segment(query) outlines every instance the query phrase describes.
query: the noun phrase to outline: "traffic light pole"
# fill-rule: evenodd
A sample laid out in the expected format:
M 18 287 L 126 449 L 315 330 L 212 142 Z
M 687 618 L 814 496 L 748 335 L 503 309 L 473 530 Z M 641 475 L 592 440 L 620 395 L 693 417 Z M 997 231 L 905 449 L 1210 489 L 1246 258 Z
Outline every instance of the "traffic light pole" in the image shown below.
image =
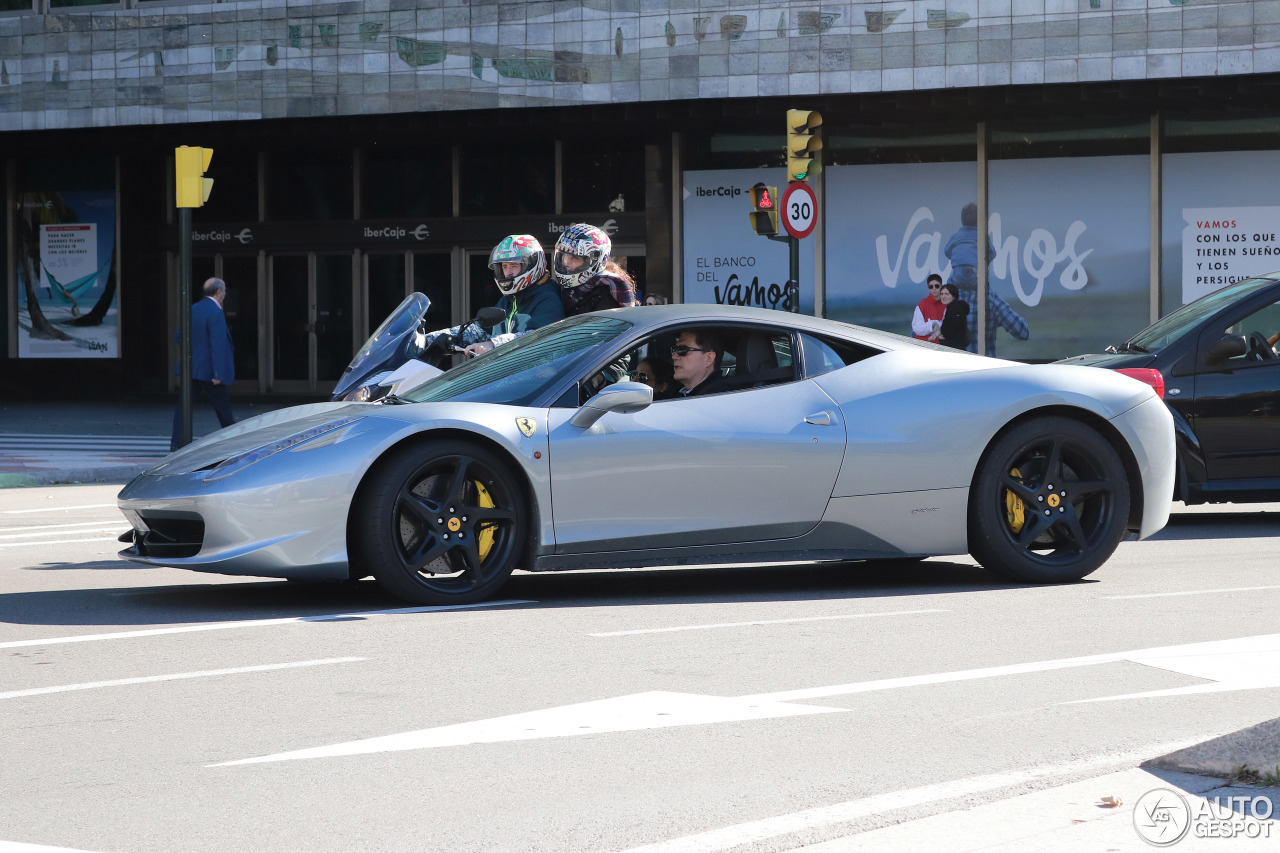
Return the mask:
M 785 285 L 788 295 L 791 313 L 799 313 L 798 282 L 799 278 L 799 239 L 791 236 L 773 235 L 766 235 L 768 239 L 789 244 L 789 279 Z
M 181 352 L 180 357 L 180 390 L 181 394 L 179 446 L 186 446 L 192 442 L 192 376 L 191 321 L 192 289 L 191 274 L 192 208 L 182 206 L 178 210 L 179 218 L 179 271 L 180 293 L 179 299 Z

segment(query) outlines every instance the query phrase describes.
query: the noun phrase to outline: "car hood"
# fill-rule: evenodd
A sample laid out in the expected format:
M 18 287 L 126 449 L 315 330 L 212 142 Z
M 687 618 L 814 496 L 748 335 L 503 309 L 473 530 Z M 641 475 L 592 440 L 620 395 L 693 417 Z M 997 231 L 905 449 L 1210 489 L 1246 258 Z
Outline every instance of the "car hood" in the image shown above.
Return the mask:
M 165 474 L 194 471 L 217 463 L 231 457 L 310 429 L 347 417 L 360 417 L 378 413 L 381 408 L 367 403 L 316 403 L 286 408 L 262 414 L 217 431 L 172 453 L 155 466 L 147 470 L 146 474 Z

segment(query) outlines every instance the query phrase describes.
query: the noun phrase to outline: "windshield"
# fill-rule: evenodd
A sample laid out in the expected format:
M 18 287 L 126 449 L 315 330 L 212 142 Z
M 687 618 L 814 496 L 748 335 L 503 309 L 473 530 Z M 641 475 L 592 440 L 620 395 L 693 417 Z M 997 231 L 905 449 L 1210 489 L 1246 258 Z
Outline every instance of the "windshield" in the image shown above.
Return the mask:
M 1198 326 L 1201 321 L 1220 310 L 1226 305 L 1275 283 L 1276 279 L 1268 277 L 1244 280 L 1225 287 L 1183 306 L 1162 318 L 1134 337 L 1120 349 L 1134 348 L 1154 352 L 1167 347 Z
M 484 356 L 464 363 L 406 394 L 403 399 L 412 402 L 469 401 L 517 405 L 527 405 L 590 353 L 622 335 L 632 324 L 619 319 L 587 314 L 566 319 L 524 335 Z
M 373 370 L 382 368 L 385 362 L 402 357 L 400 348 L 407 335 L 413 332 L 426 314 L 431 304 L 429 298 L 422 293 L 416 291 L 404 299 L 400 304 L 382 323 L 357 353 L 344 372 L 334 391 L 335 397 L 345 393 L 357 382 L 363 380 Z

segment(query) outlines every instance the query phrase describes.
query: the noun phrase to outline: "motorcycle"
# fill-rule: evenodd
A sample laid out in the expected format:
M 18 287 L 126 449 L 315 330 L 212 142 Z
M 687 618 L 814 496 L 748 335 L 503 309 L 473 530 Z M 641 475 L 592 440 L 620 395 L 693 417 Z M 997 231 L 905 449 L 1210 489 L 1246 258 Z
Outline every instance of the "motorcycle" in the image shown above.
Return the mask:
M 428 344 L 429 331 L 424 326 L 424 320 L 431 303 L 428 297 L 418 291 L 405 298 L 374 332 L 357 353 L 340 378 L 331 396 L 331 401 L 372 402 L 406 392 L 443 373 L 448 367 L 453 355 L 464 351 L 462 332 L 472 322 L 489 332 L 506 318 L 503 310 L 492 306 L 481 309 L 473 319 L 459 326 L 457 335 L 439 334 Z

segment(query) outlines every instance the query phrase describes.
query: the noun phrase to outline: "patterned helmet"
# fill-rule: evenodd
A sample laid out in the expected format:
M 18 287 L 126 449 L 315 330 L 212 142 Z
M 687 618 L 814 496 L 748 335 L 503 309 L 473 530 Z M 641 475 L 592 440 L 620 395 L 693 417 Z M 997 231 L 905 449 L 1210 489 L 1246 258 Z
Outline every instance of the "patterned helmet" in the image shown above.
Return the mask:
M 584 284 L 602 272 L 609 260 L 612 245 L 609 237 L 599 228 L 583 223 L 567 226 L 557 241 L 554 252 L 553 275 L 564 288 L 573 288 Z M 575 269 L 569 269 L 563 260 L 565 255 L 572 255 L 584 259 L 585 263 Z
M 491 252 L 489 266 L 493 272 L 496 285 L 503 294 L 510 295 L 538 282 L 544 277 L 546 270 L 545 254 L 538 240 L 530 235 L 512 235 L 503 239 Z M 512 276 L 503 275 L 502 264 L 515 262 L 521 265 L 519 272 Z

